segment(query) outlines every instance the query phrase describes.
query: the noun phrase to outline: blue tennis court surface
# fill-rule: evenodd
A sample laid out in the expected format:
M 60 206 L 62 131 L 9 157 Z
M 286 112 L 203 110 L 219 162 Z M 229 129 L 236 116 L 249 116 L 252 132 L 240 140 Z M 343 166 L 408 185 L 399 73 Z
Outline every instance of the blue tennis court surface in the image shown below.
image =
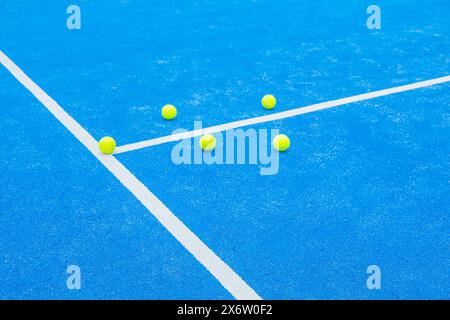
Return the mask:
M 232 1 L 42 1 L 36 2 L 3 0 L 0 4 L 0 114 L 0 299 L 222 299 L 243 298 L 286 299 L 449 299 L 450 232 L 450 4 L 447 0 L 413 1 Z M 260 174 L 269 164 L 175 164 L 172 152 L 181 141 L 153 140 L 171 136 L 176 129 L 194 130 L 196 120 L 205 128 L 271 115 L 301 107 L 440 78 L 434 85 L 425 85 L 295 116 L 246 125 L 242 130 L 278 130 L 292 140 L 290 150 L 277 154 L 276 174 Z M 120 147 L 148 141 L 155 144 L 106 156 L 92 149 L 92 141 L 112 135 Z M 70 30 L 66 25 L 68 6 L 74 4 L 81 9 L 81 29 Z M 368 5 L 374 4 L 381 8 L 381 30 L 366 27 Z M 81 288 L 67 288 L 68 266 L 80 267 Z M 160 107 L 169 103 L 178 107 L 177 119 L 168 122 L 161 118 Z M 273 110 L 262 109 L 260 99 L 269 92 L 279 101 Z M 368 288 L 369 266 L 376 266 L 380 287 Z M 197 138 L 183 140 L 192 152 L 199 149 Z M 54 98 L 61 110 L 44 96 Z M 214 136 L 226 136 L 220 129 Z M 41 93 L 27 78 L 42 89 Z

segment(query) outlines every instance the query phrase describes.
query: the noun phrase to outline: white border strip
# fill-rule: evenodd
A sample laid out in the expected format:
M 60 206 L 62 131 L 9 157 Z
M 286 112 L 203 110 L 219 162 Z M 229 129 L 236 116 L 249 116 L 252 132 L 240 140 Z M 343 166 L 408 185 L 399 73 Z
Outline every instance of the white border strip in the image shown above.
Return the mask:
M 228 123 L 182 133 L 165 136 L 143 141 L 120 146 L 116 148 L 115 153 L 116 154 L 132 151 L 161 144 L 171 142 L 192 138 L 207 133 L 214 133 L 224 131 L 241 127 L 263 123 L 282 119 L 331 108 L 352 103 L 376 98 L 384 96 L 412 90 L 443 83 L 450 81 L 450 76 L 441 77 L 433 79 L 381 90 L 339 99 L 297 108 L 290 110 L 238 121 Z
M 244 280 L 223 261 L 204 243 L 180 220 L 142 183 L 119 161 L 113 156 L 107 156 L 102 154 L 98 151 L 97 142 L 89 133 L 35 83 L 16 65 L 0 50 L 0 63 L 26 88 L 92 153 L 148 210 L 223 286 L 237 299 L 256 300 L 262 299 Z

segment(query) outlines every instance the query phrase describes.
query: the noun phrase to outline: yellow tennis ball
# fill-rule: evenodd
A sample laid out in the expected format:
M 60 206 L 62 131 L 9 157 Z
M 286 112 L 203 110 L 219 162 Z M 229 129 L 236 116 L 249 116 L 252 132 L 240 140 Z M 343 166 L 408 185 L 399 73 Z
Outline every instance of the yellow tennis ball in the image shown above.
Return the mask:
M 161 113 L 162 117 L 167 120 L 171 120 L 175 118 L 177 114 L 177 110 L 174 105 L 168 104 L 162 108 Z
M 276 99 L 273 95 L 269 94 L 265 95 L 264 95 L 261 101 L 262 106 L 266 109 L 273 109 L 276 105 Z
M 104 154 L 112 154 L 114 151 L 116 147 L 116 142 L 112 137 L 106 136 L 101 139 L 98 144 L 100 151 Z
M 275 136 L 272 143 L 273 147 L 275 150 L 283 152 L 290 148 L 290 140 L 287 135 L 281 134 L 276 136 Z
M 199 142 L 201 149 L 205 151 L 210 151 L 214 149 L 216 145 L 216 140 L 214 136 L 210 134 L 205 134 L 201 136 Z

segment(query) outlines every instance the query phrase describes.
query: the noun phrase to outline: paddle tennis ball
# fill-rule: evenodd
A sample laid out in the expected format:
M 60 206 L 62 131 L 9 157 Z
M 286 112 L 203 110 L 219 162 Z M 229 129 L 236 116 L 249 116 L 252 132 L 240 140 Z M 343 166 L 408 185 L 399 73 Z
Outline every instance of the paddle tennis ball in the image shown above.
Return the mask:
M 210 151 L 214 149 L 216 145 L 216 140 L 214 136 L 210 134 L 205 134 L 201 136 L 199 142 L 201 149 L 205 151 Z
M 114 151 L 116 147 L 116 142 L 112 137 L 106 136 L 101 139 L 98 144 L 100 151 L 104 154 L 112 154 Z
M 276 136 L 275 136 L 272 142 L 273 148 L 278 151 L 284 152 L 285 151 L 290 148 L 290 140 L 287 135 L 281 134 Z
M 164 106 L 161 111 L 162 117 L 167 120 L 171 120 L 175 118 L 177 114 L 177 110 L 174 105 L 168 104 Z
M 262 106 L 266 109 L 273 109 L 276 105 L 276 99 L 273 95 L 269 94 L 265 95 L 264 95 L 261 101 Z

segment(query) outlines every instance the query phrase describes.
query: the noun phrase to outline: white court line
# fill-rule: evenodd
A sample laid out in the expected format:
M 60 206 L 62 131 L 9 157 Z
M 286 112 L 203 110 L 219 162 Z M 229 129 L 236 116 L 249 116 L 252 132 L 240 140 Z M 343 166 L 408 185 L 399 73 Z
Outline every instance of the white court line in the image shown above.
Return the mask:
M 132 151 L 161 144 L 171 142 L 192 138 L 207 133 L 214 133 L 224 131 L 241 127 L 263 123 L 282 119 L 331 108 L 360 101 L 372 99 L 384 96 L 412 90 L 430 86 L 443 83 L 450 81 L 450 76 L 443 77 L 390 88 L 353 96 L 293 109 L 268 115 L 251 118 L 210 127 L 181 133 L 160 137 L 120 146 L 116 148 L 115 153 L 116 154 Z
M 142 183 L 119 161 L 113 156 L 107 156 L 102 154 L 98 151 L 97 142 L 86 130 L 36 84 L 13 62 L 0 50 L 0 63 L 26 88 L 79 140 L 151 213 L 224 287 L 237 299 L 259 300 L 261 297 L 233 270 L 222 260 L 204 243 L 180 220 Z

